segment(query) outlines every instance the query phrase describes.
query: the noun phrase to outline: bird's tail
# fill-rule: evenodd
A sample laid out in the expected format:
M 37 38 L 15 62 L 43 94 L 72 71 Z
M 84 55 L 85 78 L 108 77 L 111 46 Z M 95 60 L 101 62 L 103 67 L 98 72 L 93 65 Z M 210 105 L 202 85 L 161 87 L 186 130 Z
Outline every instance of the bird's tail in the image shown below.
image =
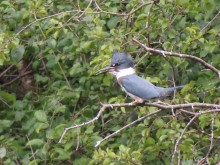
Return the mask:
M 176 90 L 180 89 L 184 87 L 184 85 L 180 85 L 180 86 L 171 87 L 167 88 L 161 88 L 161 91 L 160 96 L 162 97 L 166 96 L 165 97 L 170 95 L 170 94 Z
M 184 86 L 185 85 L 179 85 L 181 86 L 169 87 L 174 90 L 182 89 Z

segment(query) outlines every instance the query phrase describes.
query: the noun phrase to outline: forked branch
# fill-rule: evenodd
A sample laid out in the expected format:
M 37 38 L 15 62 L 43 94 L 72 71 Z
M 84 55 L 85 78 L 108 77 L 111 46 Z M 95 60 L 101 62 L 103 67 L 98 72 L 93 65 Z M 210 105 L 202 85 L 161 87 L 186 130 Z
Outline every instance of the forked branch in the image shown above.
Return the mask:
M 215 104 L 201 103 L 197 103 L 179 104 L 174 105 L 168 104 L 166 104 L 162 102 L 156 102 L 152 103 L 147 103 L 141 104 L 139 105 L 145 106 L 158 107 L 156 108 L 163 109 L 169 109 L 173 110 L 177 109 L 181 109 L 181 111 L 185 113 L 189 113 L 193 115 L 198 115 L 196 116 L 206 113 L 219 112 L 220 110 L 220 105 Z M 108 108 L 125 107 L 130 107 L 137 106 L 129 103 L 115 104 L 104 104 L 100 103 L 101 107 L 98 113 L 95 117 L 90 120 L 83 123 L 71 126 L 64 129 L 64 132 L 63 132 L 59 141 L 59 143 L 61 143 L 65 135 L 69 130 L 81 127 L 92 123 L 98 120 L 103 112 Z M 190 112 L 192 111 L 182 110 L 182 108 L 186 108 L 195 109 L 199 107 L 200 109 L 203 108 L 209 108 L 213 110 L 208 111 Z M 127 126 L 123 126 L 122 130 L 126 128 L 131 125 L 135 124 L 136 122 L 144 119 L 149 116 L 151 115 L 149 114 L 147 114 L 144 118 L 144 116 L 131 123 Z M 113 135 L 109 135 L 109 137 L 104 138 L 107 139 L 110 137 L 120 132 L 121 130 L 120 131 L 116 131 L 116 133 L 113 133 Z M 97 146 L 104 140 L 100 140 L 96 145 Z M 158 112 L 160 111 L 159 109 Z M 153 112 L 152 114 L 154 114 Z
M 192 55 L 179 53 L 174 52 L 170 52 L 156 49 L 152 48 L 149 47 L 142 43 L 138 40 L 134 38 L 132 40 L 135 42 L 147 51 L 151 52 L 152 53 L 159 54 L 165 57 L 168 56 L 174 56 L 176 57 L 189 59 L 194 60 L 202 64 L 202 65 L 216 73 L 220 79 L 220 70 L 219 70 L 213 66 L 202 59 L 198 57 Z

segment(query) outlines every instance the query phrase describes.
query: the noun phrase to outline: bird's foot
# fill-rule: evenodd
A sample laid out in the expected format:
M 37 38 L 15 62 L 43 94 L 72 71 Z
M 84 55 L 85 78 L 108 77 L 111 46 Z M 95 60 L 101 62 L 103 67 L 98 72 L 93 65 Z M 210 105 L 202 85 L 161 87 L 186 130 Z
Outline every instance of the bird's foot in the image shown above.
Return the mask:
M 139 100 L 135 100 L 130 103 L 129 104 L 130 106 L 134 106 L 139 103 L 140 103 Z
M 111 103 L 110 105 L 111 109 L 114 109 L 113 105 Z
M 128 106 L 134 106 L 133 102 L 132 102 L 128 104 L 130 105 Z

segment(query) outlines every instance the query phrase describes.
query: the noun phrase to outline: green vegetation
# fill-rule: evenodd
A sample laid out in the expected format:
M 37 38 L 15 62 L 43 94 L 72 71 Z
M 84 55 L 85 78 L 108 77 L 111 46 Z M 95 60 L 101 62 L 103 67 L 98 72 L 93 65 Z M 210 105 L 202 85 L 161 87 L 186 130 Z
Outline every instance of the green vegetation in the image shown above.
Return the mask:
M 198 57 L 214 67 L 220 70 L 220 4 L 218 0 L 156 0 L 152 1 L 144 0 L 111 0 L 107 1 L 101 0 L 74 1 L 68 0 L 61 1 L 41 0 L 1 0 L 0 5 L 0 144 L 0 164 L 10 165 L 27 164 L 31 165 L 40 164 L 49 164 L 53 165 L 68 164 L 80 165 L 87 164 L 121 165 L 138 164 L 158 165 L 163 164 L 176 164 L 189 165 L 199 163 L 203 164 L 207 163 L 216 164 L 220 162 L 219 146 L 220 128 L 220 108 L 216 108 L 220 103 L 220 80 L 216 73 L 208 67 L 193 59 L 176 57 L 147 51 L 139 44 L 134 39 L 153 49 L 186 54 Z M 163 100 L 164 103 L 171 105 L 189 103 L 211 103 L 214 107 L 204 107 L 204 106 L 173 109 L 171 108 L 164 109 L 155 115 L 149 116 L 101 143 L 98 148 L 94 147 L 99 141 L 140 117 L 156 111 L 161 108 L 153 106 L 143 106 L 106 108 L 99 119 L 90 124 L 68 131 L 60 144 L 58 142 L 65 128 L 91 120 L 97 115 L 100 109 L 99 102 L 106 103 L 127 103 L 131 101 L 116 84 L 115 78 L 109 74 L 95 76 L 95 71 L 109 64 L 112 51 L 117 50 L 128 52 L 137 63 L 136 68 L 138 74 L 157 85 L 166 87 L 181 84 L 186 84 L 184 88 L 176 94 L 172 100 Z

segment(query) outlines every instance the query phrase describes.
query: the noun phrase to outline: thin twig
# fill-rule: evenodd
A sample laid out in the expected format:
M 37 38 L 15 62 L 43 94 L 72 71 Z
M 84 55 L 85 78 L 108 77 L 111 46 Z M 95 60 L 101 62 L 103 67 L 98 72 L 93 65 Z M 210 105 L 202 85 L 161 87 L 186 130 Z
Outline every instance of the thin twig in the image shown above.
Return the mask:
M 70 89 L 72 89 L 71 84 L 70 86 L 69 80 L 68 80 L 66 75 L 61 65 L 60 64 L 59 60 L 57 63 L 62 73 L 67 84 Z M 56 57 L 55 53 L 54 56 Z
M 20 31 L 16 33 L 15 37 L 16 37 L 22 32 L 30 27 L 34 24 L 40 21 L 42 21 L 46 19 L 61 15 L 63 15 L 76 12 L 81 13 L 93 14 L 97 14 L 104 13 L 112 15 L 125 16 L 128 14 L 121 13 L 117 13 L 104 11 L 96 12 L 88 12 L 81 10 L 70 10 L 68 11 L 60 12 L 49 16 L 38 19 L 37 19 L 34 21 L 30 23 L 21 29 Z
M 84 9 L 87 10 L 89 8 L 93 1 L 94 0 L 90 0 L 88 6 Z M 84 12 L 80 14 L 80 17 L 79 15 L 77 19 L 80 19 L 84 14 Z
M 151 1 L 150 2 L 144 3 L 143 4 L 139 6 L 135 9 L 129 12 L 128 15 L 131 15 L 137 11 L 144 6 L 153 4 L 155 2 Z
M 197 107 L 208 108 L 219 109 L 220 107 L 220 105 L 216 104 L 202 103 L 189 103 L 183 104 L 169 105 L 171 104 L 167 105 L 163 105 L 158 103 L 146 103 L 143 105 L 157 107 L 163 109 L 176 109 L 189 108 L 193 108 Z M 200 113 L 202 113 L 201 111 Z
M 189 126 L 199 115 L 200 114 L 198 114 L 194 115 L 194 116 L 187 124 L 183 130 L 181 134 L 177 140 L 174 147 L 174 150 L 171 161 L 171 164 L 175 164 L 174 161 L 175 155 L 178 151 L 179 153 L 179 147 L 178 149 L 181 140 L 183 136 L 186 131 L 186 130 Z M 180 154 L 178 154 L 178 159 L 180 159 L 179 156 L 180 158 Z
M 22 74 L 11 80 L 11 81 L 4 84 L 2 85 L 5 86 L 10 85 L 11 84 L 18 79 L 23 77 L 24 76 L 28 75 L 28 74 L 32 73 L 31 69 L 30 71 L 28 71 Z
M 77 128 L 77 141 L 76 152 L 79 148 L 79 144 L 81 143 L 79 143 L 80 139 L 80 131 L 79 130 L 81 129 Z
M 31 145 L 29 145 L 31 150 L 32 156 L 34 159 L 34 164 L 37 165 L 36 158 L 35 159 L 35 154 Z M 29 139 L 27 134 L 26 133 L 26 137 L 29 143 Z
M 63 133 L 58 143 L 61 143 L 63 138 L 64 138 L 65 134 L 71 129 L 72 129 L 84 126 L 94 122 L 94 121 L 98 120 L 103 111 L 108 107 L 106 106 L 102 106 L 102 107 L 99 111 L 97 115 L 97 116 L 90 120 L 86 122 L 82 123 L 78 125 L 76 125 L 69 127 L 65 128 Z
M 208 161 L 208 157 L 213 147 L 214 133 L 213 128 L 214 130 L 214 113 L 212 116 L 211 126 L 211 130 L 210 143 L 209 149 L 205 157 L 198 161 L 197 165 L 201 165 L 205 163 L 205 161 Z
M 15 65 L 11 65 L 3 71 L 0 75 L 0 78 L 9 70 Z
M 151 10 L 153 6 L 154 2 L 152 3 L 151 4 L 149 8 L 149 10 L 147 14 L 146 23 L 145 27 L 147 31 L 147 36 L 148 46 L 150 46 L 150 37 L 149 33 L 150 25 L 150 18 Z
M 156 111 L 141 117 L 134 121 L 130 123 L 119 129 L 113 133 L 107 136 L 103 139 L 99 141 L 97 141 L 95 147 L 97 147 L 104 141 L 108 139 L 117 134 L 123 130 L 140 121 L 141 121 L 146 118 L 153 115 L 158 113 L 162 111 L 161 109 Z
M 0 97 L 0 101 L 1 101 L 10 108 L 10 105 L 3 99 L 5 98 Z
M 135 9 L 131 11 L 128 13 L 118 13 L 106 11 L 100 10 L 101 11 L 88 12 L 84 10 L 70 10 L 62 12 L 61 12 L 48 16 L 38 19 L 37 19 L 34 21 L 25 26 L 19 31 L 16 33 L 15 37 L 17 37 L 20 33 L 29 28 L 34 24 L 40 21 L 42 21 L 49 18 L 56 17 L 56 16 L 68 14 L 73 13 L 81 13 L 81 15 L 85 13 L 88 14 L 99 14 L 103 13 L 112 15 L 123 16 L 128 16 L 132 14 L 137 11 L 144 6 L 152 3 L 153 2 L 149 2 L 145 3 L 141 5 Z
M 210 146 L 208 151 L 206 157 L 208 157 L 213 147 L 214 131 L 213 132 L 214 128 L 214 115 L 216 114 L 213 114 L 211 124 L 211 131 L 210 142 Z
M 220 15 L 220 9 L 217 14 L 213 17 L 211 21 L 206 24 L 201 30 L 201 32 L 205 30 L 208 26 L 210 26 L 213 21 Z
M 157 103 L 147 103 L 141 104 L 139 105 L 146 106 L 151 106 L 156 107 L 162 109 L 175 109 L 190 108 L 194 108 L 198 107 L 203 108 L 211 108 L 214 110 L 206 111 L 201 111 L 197 113 L 194 113 L 194 115 L 200 115 L 205 113 L 218 112 L 220 111 L 220 105 L 215 104 L 203 103 L 196 103 L 180 104 L 174 105 L 166 104 L 162 102 L 161 103 L 155 102 Z M 61 143 L 66 133 L 71 129 L 72 129 L 84 126 L 92 123 L 98 120 L 100 117 L 103 111 L 107 108 L 125 107 L 132 107 L 137 106 L 129 103 L 115 104 L 104 104 L 100 103 L 101 105 L 101 107 L 97 115 L 97 116 L 90 120 L 80 124 L 71 126 L 64 129 L 64 131 L 62 134 L 60 139 L 58 143 Z M 187 112 L 190 113 L 192 112 Z M 183 111 L 182 109 L 181 111 Z
M 156 49 L 148 47 L 142 43 L 138 40 L 133 38 L 132 40 L 138 44 L 146 50 L 152 53 L 154 53 L 159 54 L 165 56 L 163 55 L 173 56 L 181 58 L 185 58 L 197 61 L 198 62 L 205 66 L 207 68 L 211 70 L 217 74 L 220 79 L 220 70 L 219 70 L 213 66 L 202 59 L 198 57 L 191 55 L 178 53 L 174 52 L 170 52 Z

